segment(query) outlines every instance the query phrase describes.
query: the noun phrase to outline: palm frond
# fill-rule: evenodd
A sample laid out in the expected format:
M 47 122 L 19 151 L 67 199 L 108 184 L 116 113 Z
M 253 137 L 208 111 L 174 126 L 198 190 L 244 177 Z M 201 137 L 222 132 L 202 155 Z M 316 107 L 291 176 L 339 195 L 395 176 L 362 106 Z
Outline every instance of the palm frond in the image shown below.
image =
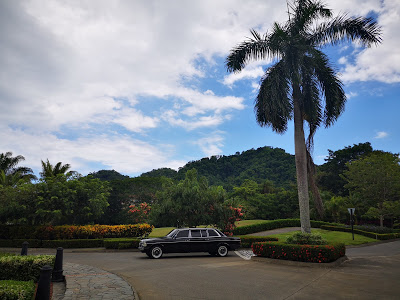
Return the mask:
M 236 47 L 232 49 L 226 60 L 226 65 L 228 72 L 238 72 L 242 70 L 250 60 L 261 60 L 274 55 L 270 47 L 269 37 L 267 33 L 262 36 L 256 31 L 253 29 L 251 29 L 252 38 L 247 38 L 247 40 L 240 44 Z
M 291 101 L 288 97 L 290 86 L 287 75 L 285 70 L 284 61 L 280 61 L 268 69 L 265 75 L 262 79 L 260 89 L 255 102 L 255 108 L 256 120 L 260 126 L 271 126 L 273 130 L 279 133 L 282 133 L 286 131 L 288 122 L 291 118 L 292 106 Z
M 294 17 L 289 22 L 292 33 L 296 34 L 300 32 L 306 31 L 311 24 L 318 18 L 330 18 L 332 15 L 332 11 L 325 6 L 325 4 L 320 1 L 298 0 L 294 12 Z
M 343 40 L 354 41 L 360 41 L 364 46 L 369 47 L 374 44 L 378 44 L 382 42 L 381 32 L 382 34 L 381 28 L 373 18 L 355 17 L 347 17 L 347 15 L 341 15 L 328 22 L 321 24 L 311 33 L 310 38 L 311 43 L 315 45 L 336 44 Z
M 325 99 L 324 122 L 325 126 L 328 127 L 334 123 L 344 110 L 347 98 L 343 89 L 343 85 L 339 78 L 336 76 L 335 72 L 329 63 L 328 57 L 322 52 L 316 49 L 311 53 L 315 75 L 318 79 Z

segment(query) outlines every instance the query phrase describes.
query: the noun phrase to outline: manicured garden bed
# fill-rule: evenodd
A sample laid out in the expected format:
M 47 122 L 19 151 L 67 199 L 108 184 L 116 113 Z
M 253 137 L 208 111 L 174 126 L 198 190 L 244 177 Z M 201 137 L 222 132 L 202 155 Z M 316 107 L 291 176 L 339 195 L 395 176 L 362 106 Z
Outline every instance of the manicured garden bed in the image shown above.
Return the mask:
M 271 241 L 269 242 L 259 242 L 253 243 L 252 247 L 253 251 L 257 256 L 269 258 L 304 262 L 321 263 L 327 263 L 335 261 L 345 255 L 345 246 L 343 243 L 339 243 L 327 245 L 307 245 L 289 244 L 279 241 Z

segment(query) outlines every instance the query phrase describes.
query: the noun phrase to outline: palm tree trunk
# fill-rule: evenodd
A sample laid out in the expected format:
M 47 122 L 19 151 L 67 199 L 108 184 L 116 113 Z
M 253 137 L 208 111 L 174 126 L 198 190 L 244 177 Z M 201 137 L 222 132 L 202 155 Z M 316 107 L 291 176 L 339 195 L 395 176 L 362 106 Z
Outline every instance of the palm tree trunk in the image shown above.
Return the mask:
M 293 101 L 294 109 L 294 127 L 295 157 L 297 180 L 298 192 L 300 215 L 301 231 L 304 233 L 311 233 L 310 217 L 309 210 L 309 201 L 307 171 L 307 154 L 304 134 L 303 123 L 303 119 L 298 100 L 294 97 Z

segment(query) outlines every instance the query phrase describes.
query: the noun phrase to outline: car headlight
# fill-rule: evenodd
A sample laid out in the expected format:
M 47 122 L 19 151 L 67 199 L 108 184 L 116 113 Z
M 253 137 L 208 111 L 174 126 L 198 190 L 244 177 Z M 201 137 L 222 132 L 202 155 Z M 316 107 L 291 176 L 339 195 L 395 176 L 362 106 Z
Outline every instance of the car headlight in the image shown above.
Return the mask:
M 142 242 L 142 246 L 145 247 L 147 246 L 147 243 L 146 242 Z

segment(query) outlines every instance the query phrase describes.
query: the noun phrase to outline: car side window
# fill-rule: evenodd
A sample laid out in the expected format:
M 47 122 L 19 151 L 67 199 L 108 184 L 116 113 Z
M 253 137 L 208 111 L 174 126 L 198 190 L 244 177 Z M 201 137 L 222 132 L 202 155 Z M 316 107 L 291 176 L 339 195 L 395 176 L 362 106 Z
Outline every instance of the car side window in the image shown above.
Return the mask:
M 176 236 L 176 238 L 184 238 L 189 236 L 189 230 L 183 230 L 179 232 Z
M 212 229 L 208 229 L 208 233 L 210 237 L 219 236 L 217 232 L 216 231 Z
M 201 237 L 201 235 L 200 230 L 191 230 L 191 237 Z
M 201 236 L 203 237 L 207 237 L 207 230 L 203 229 L 202 231 L 201 229 Z

